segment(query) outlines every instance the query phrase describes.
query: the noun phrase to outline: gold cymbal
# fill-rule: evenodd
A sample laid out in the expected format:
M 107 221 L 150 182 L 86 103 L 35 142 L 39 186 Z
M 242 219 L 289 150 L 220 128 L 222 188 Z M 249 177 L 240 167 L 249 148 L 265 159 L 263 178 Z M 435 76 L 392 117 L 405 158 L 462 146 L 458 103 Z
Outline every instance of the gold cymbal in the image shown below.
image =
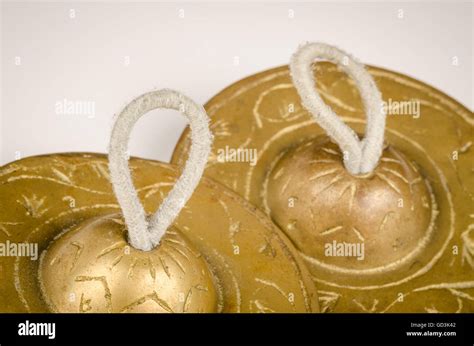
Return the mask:
M 434 88 L 404 75 L 374 67 L 367 68 L 377 83 L 388 111 L 385 138 L 387 146 L 373 177 L 355 177 L 347 175 L 342 164 L 340 152 L 301 104 L 299 95 L 293 85 L 287 65 L 251 76 L 232 85 L 213 97 L 205 106 L 215 138 L 212 153 L 204 174 L 233 190 L 267 213 L 292 240 L 308 266 L 319 291 L 322 312 L 474 312 L 474 229 L 472 204 L 474 189 L 473 169 L 473 114 L 462 105 Z M 322 62 L 315 64 L 316 87 L 324 100 L 356 132 L 363 133 L 366 122 L 364 110 L 354 83 L 332 63 Z M 172 162 L 182 167 L 189 147 L 189 130 L 186 128 L 175 150 Z M 364 244 L 364 259 L 359 261 L 356 256 L 347 256 L 348 247 L 343 244 Z M 344 255 L 334 255 L 339 249 Z
M 290 241 L 258 210 L 236 194 L 207 178 L 203 179 L 173 225 L 156 248 L 145 253 L 128 246 L 125 226 L 109 180 L 107 158 L 103 154 L 69 153 L 30 157 L 0 167 L 0 243 L 3 247 L 0 252 L 0 311 L 5 312 L 313 312 L 319 312 L 317 294 L 309 273 Z M 175 167 L 154 161 L 130 158 L 130 168 L 138 194 L 147 213 L 153 212 L 172 187 L 180 172 Z

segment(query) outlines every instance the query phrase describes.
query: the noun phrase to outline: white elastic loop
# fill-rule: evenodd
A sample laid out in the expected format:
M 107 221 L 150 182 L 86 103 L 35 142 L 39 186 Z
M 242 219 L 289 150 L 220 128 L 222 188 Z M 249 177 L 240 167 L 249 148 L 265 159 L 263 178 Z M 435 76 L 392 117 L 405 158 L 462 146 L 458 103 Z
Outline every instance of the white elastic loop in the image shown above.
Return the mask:
M 176 91 L 164 89 L 145 94 L 137 98 L 127 105 L 118 117 L 115 123 L 110 140 L 109 157 L 109 167 L 112 185 L 117 199 L 121 207 L 127 226 L 130 244 L 137 249 L 148 251 L 159 244 L 160 240 L 193 193 L 201 177 L 209 156 L 213 138 L 209 130 L 209 120 L 203 107 L 197 104 L 187 97 Z M 157 108 L 161 108 L 178 110 L 188 118 L 190 126 L 192 143 L 188 159 L 181 175 L 171 191 L 156 212 L 148 221 L 133 184 L 128 164 L 128 144 L 132 128 L 138 119 L 147 112 Z
M 377 165 L 383 150 L 383 144 L 386 114 L 382 105 L 382 97 L 371 75 L 366 71 L 365 67 L 345 52 L 333 46 L 321 43 L 307 43 L 299 48 L 291 58 L 290 67 L 291 75 L 295 86 L 302 100 L 302 104 L 313 116 L 318 123 L 339 146 L 344 155 L 344 163 L 347 170 L 354 175 L 370 173 Z M 367 120 L 364 138 L 361 142 L 355 132 L 345 124 L 329 106 L 324 103 L 316 88 L 312 65 L 316 59 L 328 60 L 340 66 L 354 81 L 358 89 L 365 109 Z

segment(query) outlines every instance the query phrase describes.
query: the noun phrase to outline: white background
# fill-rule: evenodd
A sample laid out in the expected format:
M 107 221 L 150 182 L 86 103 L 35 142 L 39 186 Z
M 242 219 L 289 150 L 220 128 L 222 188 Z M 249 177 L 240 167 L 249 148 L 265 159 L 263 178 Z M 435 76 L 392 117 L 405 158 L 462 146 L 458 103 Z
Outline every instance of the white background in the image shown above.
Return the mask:
M 434 86 L 473 109 L 473 2 L 424 2 L 416 3 L 337 2 L 303 3 L 236 2 L 232 3 L 170 3 L 52 2 L 2 2 L 1 49 L 1 73 L 0 165 L 15 160 L 15 153 L 27 156 L 46 153 L 79 151 L 106 152 L 113 116 L 128 102 L 140 94 L 158 88 L 173 88 L 181 91 L 202 104 L 226 86 L 253 73 L 287 63 L 292 52 L 304 41 L 321 41 L 337 45 L 367 63 L 404 73 Z M 168 161 L 186 120 L 175 111 L 154 111 L 143 118 L 134 129 L 130 149 L 132 155 Z M 95 102 L 95 116 L 91 119 L 83 115 L 56 115 L 55 104 L 63 100 Z M 126 56 L 130 56 L 130 64 L 125 66 Z M 453 65 L 454 56 L 458 59 L 459 65 Z M 289 10 L 293 10 L 294 18 L 289 18 Z M 71 8 L 76 16 L 71 19 Z

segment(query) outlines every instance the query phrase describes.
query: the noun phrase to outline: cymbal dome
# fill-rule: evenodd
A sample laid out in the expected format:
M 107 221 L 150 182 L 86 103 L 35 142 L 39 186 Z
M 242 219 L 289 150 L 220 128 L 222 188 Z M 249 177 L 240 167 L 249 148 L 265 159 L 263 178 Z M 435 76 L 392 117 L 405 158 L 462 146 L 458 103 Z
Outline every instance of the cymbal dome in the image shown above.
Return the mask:
M 334 269 L 351 270 L 364 270 L 377 268 L 383 271 L 388 265 L 395 266 L 424 247 L 430 235 L 431 225 L 436 212 L 433 197 L 427 184 L 416 165 L 403 154 L 391 146 L 385 148 L 379 164 L 372 173 L 364 176 L 353 176 L 344 168 L 341 152 L 336 144 L 332 142 L 325 136 L 321 136 L 289 149 L 274 166 L 267 179 L 266 200 L 271 216 L 293 241 L 302 254 Z
M 180 231 L 175 228 L 170 228 L 157 247 L 150 251 L 140 251 L 130 246 L 126 239 L 126 230 L 120 215 L 99 217 L 84 222 L 55 239 L 42 256 L 39 270 L 42 294 L 52 311 L 63 312 L 143 312 L 151 313 L 162 312 L 217 312 L 218 296 L 214 284 L 213 276 L 205 260 Z

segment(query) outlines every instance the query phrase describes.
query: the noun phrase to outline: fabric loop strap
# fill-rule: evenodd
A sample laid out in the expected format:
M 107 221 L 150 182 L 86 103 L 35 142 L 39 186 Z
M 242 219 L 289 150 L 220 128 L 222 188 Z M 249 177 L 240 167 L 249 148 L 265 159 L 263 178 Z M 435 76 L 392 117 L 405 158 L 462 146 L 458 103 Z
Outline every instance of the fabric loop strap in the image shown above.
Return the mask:
M 137 98 L 127 105 L 117 118 L 111 134 L 109 153 L 109 167 L 112 185 L 117 199 L 122 210 L 127 227 L 130 244 L 135 248 L 145 251 L 149 251 L 159 244 L 160 240 L 193 193 L 199 182 L 208 159 L 213 139 L 209 129 L 209 120 L 204 108 L 187 97 L 176 91 L 165 89 L 145 94 Z M 141 204 L 133 184 L 128 163 L 128 144 L 131 132 L 134 125 L 142 115 L 156 108 L 161 108 L 177 110 L 186 116 L 190 125 L 192 143 L 188 159 L 181 175 L 170 192 L 156 212 L 148 218 Z
M 384 135 L 386 115 L 382 103 L 382 97 L 371 75 L 366 71 L 365 67 L 345 52 L 333 46 L 321 43 L 307 43 L 299 48 L 291 58 L 290 69 L 293 82 L 302 100 L 302 104 L 312 115 L 316 121 L 339 146 L 344 155 L 344 165 L 351 174 L 357 175 L 369 173 L 377 166 L 383 150 Z M 316 59 L 328 60 L 340 66 L 354 81 L 360 93 L 366 114 L 367 120 L 364 139 L 360 140 L 355 132 L 343 122 L 340 118 L 322 99 L 316 89 L 312 65 Z

